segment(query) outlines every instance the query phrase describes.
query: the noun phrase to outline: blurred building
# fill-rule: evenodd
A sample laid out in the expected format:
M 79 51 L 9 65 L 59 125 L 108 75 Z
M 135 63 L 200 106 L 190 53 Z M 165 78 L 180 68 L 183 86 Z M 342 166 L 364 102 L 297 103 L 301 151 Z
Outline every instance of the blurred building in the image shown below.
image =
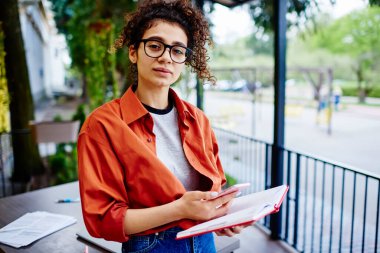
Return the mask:
M 53 14 L 50 8 L 50 3 L 46 0 L 19 0 L 20 20 L 26 54 L 30 82 L 33 99 L 35 104 L 44 99 L 53 95 L 53 91 L 65 89 L 65 65 L 69 64 L 69 59 L 65 39 L 63 35 L 59 35 L 54 22 Z

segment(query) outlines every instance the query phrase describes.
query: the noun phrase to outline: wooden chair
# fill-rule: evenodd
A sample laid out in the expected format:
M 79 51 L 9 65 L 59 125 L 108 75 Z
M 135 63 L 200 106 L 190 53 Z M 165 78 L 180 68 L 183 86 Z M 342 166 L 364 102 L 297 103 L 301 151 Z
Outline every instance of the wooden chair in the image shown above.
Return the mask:
M 41 156 L 45 165 L 48 170 L 44 175 L 32 176 L 31 181 L 28 183 L 27 190 L 32 190 L 42 188 L 50 185 L 51 177 L 51 172 L 48 163 L 47 159 L 50 154 L 55 153 L 55 144 L 64 143 L 76 142 L 77 140 L 80 125 L 80 121 L 79 120 L 75 121 L 41 121 L 37 122 L 33 121 L 29 123 L 30 128 L 32 136 L 36 142 L 39 146 Z M 46 148 L 42 148 L 43 145 Z
M 34 139 L 38 144 L 63 143 L 76 142 L 78 135 L 80 125 L 80 121 L 78 120 L 76 121 L 42 121 L 36 122 L 34 121 L 30 122 L 31 132 Z M 49 151 L 47 147 L 45 156 L 49 155 Z

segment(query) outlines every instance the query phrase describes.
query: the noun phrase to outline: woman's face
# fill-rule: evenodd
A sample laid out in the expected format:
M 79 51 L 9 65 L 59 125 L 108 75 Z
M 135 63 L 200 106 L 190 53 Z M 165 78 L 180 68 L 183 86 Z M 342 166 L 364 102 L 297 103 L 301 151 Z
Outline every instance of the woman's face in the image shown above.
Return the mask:
M 160 88 L 167 88 L 177 80 L 184 67 L 184 63 L 177 63 L 172 60 L 169 53 L 169 48 L 166 48 L 162 56 L 155 58 L 148 57 L 144 50 L 144 44 L 142 41 L 136 50 L 132 45 L 129 49 L 129 57 L 132 63 L 136 63 L 138 72 L 138 85 L 153 89 Z M 163 42 L 168 45 L 178 45 L 187 47 L 188 39 L 183 29 L 177 24 L 158 20 L 153 23 L 152 27 L 146 30 L 142 38 L 143 39 L 152 39 Z

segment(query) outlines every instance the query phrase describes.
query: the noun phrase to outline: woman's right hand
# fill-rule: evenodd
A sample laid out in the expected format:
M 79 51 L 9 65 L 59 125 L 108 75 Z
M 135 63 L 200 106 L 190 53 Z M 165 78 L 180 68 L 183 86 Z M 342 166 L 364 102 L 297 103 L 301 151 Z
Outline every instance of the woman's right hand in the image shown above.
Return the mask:
M 215 198 L 216 192 L 188 191 L 179 199 L 176 202 L 179 212 L 180 219 L 189 219 L 201 221 L 209 220 L 218 217 L 225 215 L 227 213 L 228 209 L 231 204 L 234 197 L 236 196 L 237 192 L 234 192 L 221 197 Z

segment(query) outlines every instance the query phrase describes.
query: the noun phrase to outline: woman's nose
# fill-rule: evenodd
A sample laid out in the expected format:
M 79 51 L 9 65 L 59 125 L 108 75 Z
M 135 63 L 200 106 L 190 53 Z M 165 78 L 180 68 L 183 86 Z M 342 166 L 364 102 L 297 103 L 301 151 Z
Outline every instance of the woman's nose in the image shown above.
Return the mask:
M 164 52 L 163 53 L 159 58 L 160 61 L 160 59 L 168 62 L 172 62 L 171 55 L 170 56 L 171 49 L 169 48 L 165 48 Z

